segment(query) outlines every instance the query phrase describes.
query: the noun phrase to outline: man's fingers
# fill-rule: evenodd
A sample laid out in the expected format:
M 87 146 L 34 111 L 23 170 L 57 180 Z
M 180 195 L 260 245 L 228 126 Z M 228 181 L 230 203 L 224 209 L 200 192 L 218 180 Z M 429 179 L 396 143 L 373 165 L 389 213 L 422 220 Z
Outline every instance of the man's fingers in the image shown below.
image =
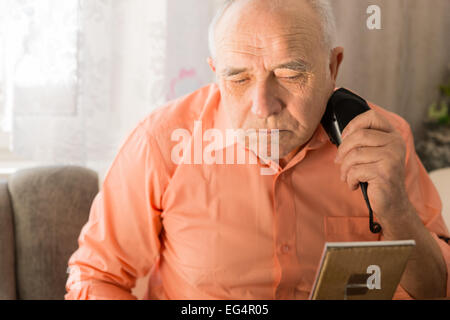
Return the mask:
M 351 151 L 356 148 L 367 147 L 382 147 L 388 145 L 392 140 L 392 135 L 388 133 L 374 130 L 372 129 L 363 129 L 357 131 L 352 134 L 346 136 L 341 145 L 339 146 L 336 158 L 336 162 L 342 161 L 347 155 Z
M 345 128 L 342 133 L 342 137 L 344 138 L 349 135 L 358 130 L 363 129 L 372 129 L 381 131 L 389 133 L 394 130 L 392 126 L 387 119 L 382 116 L 374 110 L 371 110 L 359 115 L 352 120 Z
M 376 161 L 375 163 L 363 164 L 356 165 L 351 167 L 346 178 L 346 182 L 353 191 L 359 187 L 359 182 L 369 182 L 377 178 L 379 164 Z
M 358 147 L 351 150 L 345 158 L 343 159 L 341 167 L 341 180 L 345 181 L 349 171 L 353 166 L 364 164 L 375 163 L 382 160 L 387 156 L 382 151 L 379 147 Z

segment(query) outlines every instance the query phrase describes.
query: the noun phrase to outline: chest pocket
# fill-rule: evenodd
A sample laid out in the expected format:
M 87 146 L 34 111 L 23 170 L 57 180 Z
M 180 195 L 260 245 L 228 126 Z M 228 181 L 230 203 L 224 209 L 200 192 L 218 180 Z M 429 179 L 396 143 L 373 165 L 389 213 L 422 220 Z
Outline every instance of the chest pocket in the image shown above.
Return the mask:
M 343 242 L 366 241 L 379 241 L 381 236 L 380 232 L 379 234 L 374 234 L 370 231 L 369 226 L 369 217 L 324 217 L 325 228 L 325 238 L 327 242 Z

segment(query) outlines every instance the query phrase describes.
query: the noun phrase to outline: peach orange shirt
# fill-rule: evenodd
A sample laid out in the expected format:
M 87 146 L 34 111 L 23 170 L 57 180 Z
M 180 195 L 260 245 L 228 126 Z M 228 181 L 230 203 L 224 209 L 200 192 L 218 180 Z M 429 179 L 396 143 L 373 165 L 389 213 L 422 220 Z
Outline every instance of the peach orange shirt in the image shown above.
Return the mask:
M 202 120 L 203 132 L 208 128 L 229 129 L 226 115 L 220 103 L 220 93 L 216 84 L 211 84 L 152 113 L 139 124 L 124 143 L 108 172 L 102 187 L 92 206 L 89 220 L 79 235 L 79 247 L 69 260 L 70 272 L 66 287 L 66 299 L 134 299 L 131 291 L 137 279 L 151 273 L 147 298 L 152 299 L 308 299 L 324 245 L 328 241 L 378 241 L 383 237 L 369 232 L 368 211 L 360 190 L 352 191 L 341 181 L 339 167 L 333 162 L 337 151 L 320 125 L 306 146 L 282 169 L 273 162 L 268 165 L 256 158 L 255 154 L 245 148 L 246 155 L 257 160 L 250 164 L 176 164 L 171 159 L 172 148 L 180 141 L 172 141 L 171 134 L 176 129 L 185 128 L 195 136 L 194 121 Z M 407 146 L 406 171 L 406 184 L 409 197 L 425 225 L 439 244 L 447 266 L 447 275 L 450 265 L 450 246 L 438 237 L 450 237 L 441 215 L 441 200 L 414 150 L 413 137 L 409 126 L 402 118 L 379 107 L 370 105 L 388 119 L 401 133 Z M 275 175 L 261 175 L 261 167 L 273 168 Z M 399 286 L 395 298 L 408 298 L 408 294 Z M 224 148 L 243 148 L 238 143 Z M 450 286 L 447 279 L 447 296 L 450 292 Z

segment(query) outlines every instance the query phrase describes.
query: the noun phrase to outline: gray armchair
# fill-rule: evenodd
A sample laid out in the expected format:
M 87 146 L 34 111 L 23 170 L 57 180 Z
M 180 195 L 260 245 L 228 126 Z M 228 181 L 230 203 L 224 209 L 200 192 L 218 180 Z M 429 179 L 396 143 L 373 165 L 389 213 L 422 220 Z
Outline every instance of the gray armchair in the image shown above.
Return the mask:
M 8 181 L 0 182 L 0 299 L 47 299 L 51 300 L 64 298 L 67 275 L 67 263 L 70 256 L 78 248 L 77 239 L 82 227 L 87 222 L 92 202 L 98 192 L 98 178 L 95 172 L 85 168 L 68 166 L 69 167 L 44 167 L 19 171 L 10 177 Z

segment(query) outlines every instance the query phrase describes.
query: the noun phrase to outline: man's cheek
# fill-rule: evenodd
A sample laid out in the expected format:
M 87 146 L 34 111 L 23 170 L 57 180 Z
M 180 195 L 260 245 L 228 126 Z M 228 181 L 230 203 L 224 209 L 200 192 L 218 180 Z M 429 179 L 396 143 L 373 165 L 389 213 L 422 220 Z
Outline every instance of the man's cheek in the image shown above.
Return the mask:
M 324 112 L 324 106 L 327 106 L 322 101 L 317 99 L 313 95 L 308 93 L 300 97 L 297 102 L 291 105 L 289 110 L 295 119 L 300 123 L 306 124 L 310 124 L 316 122 L 318 118 L 322 116 Z
M 225 105 L 226 111 L 233 127 L 233 129 L 253 129 L 247 118 L 248 118 L 249 114 L 246 110 L 247 110 L 245 106 L 246 105 L 240 104 L 238 101 L 234 100 L 233 101 L 225 102 Z

